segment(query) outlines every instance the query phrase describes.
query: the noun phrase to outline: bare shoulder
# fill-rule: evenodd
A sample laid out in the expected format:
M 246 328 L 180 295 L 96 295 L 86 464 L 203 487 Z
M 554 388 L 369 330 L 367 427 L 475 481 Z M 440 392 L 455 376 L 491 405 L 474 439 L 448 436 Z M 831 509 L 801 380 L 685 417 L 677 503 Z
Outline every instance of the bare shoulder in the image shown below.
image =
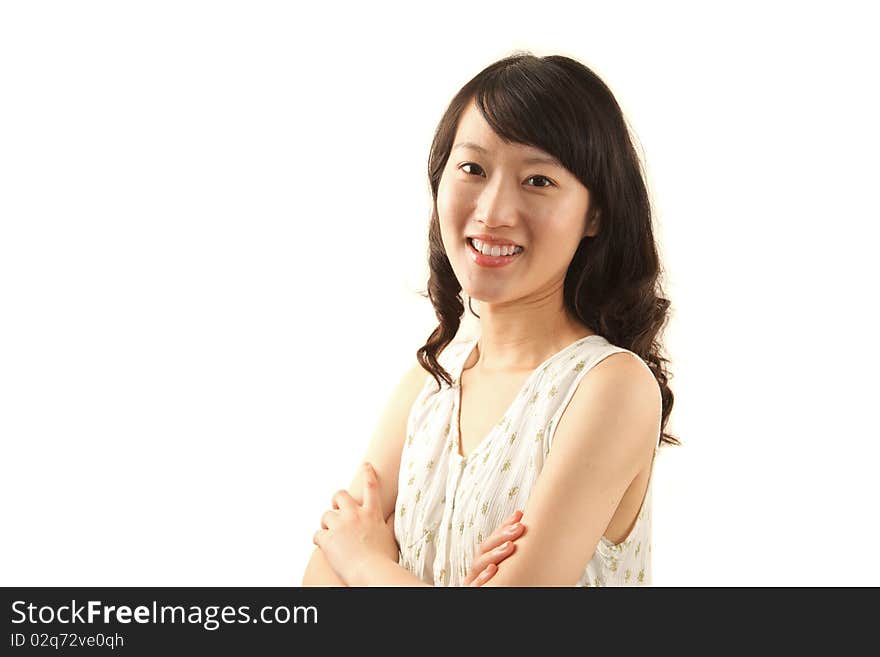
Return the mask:
M 405 427 L 413 405 L 427 383 L 427 379 L 433 377 L 417 360 L 402 375 L 389 400 L 389 409 L 397 414 L 397 423 Z
M 598 362 L 585 376 L 585 380 L 589 381 L 588 386 L 599 387 L 611 387 L 624 390 L 631 395 L 636 395 L 640 402 L 649 406 L 653 404 L 662 404 L 662 400 L 660 388 L 654 375 L 643 360 L 637 355 L 629 351 L 611 353 Z
M 414 401 L 426 383 L 426 380 L 432 376 L 418 361 L 415 361 L 402 377 L 401 384 L 404 390 L 403 394 L 411 397 L 410 401 Z
M 655 377 L 644 361 L 631 351 L 612 353 L 604 357 L 588 371 L 574 392 L 568 409 L 560 421 L 560 431 L 564 420 L 572 428 L 585 422 L 593 426 L 597 421 L 608 427 L 624 421 L 631 429 L 620 433 L 603 431 L 596 434 L 595 438 L 601 441 L 603 436 L 617 435 L 616 440 L 629 442 L 631 449 L 651 455 L 658 439 L 662 408 L 662 397 L 660 388 Z

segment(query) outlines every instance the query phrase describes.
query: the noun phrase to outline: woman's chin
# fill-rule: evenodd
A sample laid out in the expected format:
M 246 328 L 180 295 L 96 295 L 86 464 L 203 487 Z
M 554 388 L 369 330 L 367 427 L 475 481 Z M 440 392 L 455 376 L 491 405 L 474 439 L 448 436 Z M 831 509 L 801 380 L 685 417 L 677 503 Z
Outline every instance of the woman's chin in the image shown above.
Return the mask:
M 493 291 L 482 289 L 473 289 L 469 290 L 464 290 L 465 294 L 474 301 L 481 303 L 495 304 L 502 303 L 508 299 L 508 296 L 497 291 Z

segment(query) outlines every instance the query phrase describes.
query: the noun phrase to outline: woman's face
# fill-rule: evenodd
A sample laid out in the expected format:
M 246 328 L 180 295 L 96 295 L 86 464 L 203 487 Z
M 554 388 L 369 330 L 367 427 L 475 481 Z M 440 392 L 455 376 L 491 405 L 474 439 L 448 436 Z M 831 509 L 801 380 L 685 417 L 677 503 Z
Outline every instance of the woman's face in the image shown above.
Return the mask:
M 588 189 L 569 171 L 553 159 L 548 153 L 534 147 L 513 143 L 504 143 L 483 118 L 472 101 L 461 116 L 451 152 L 439 183 L 437 209 L 443 243 L 453 270 L 464 291 L 471 297 L 490 304 L 497 304 L 541 298 L 562 287 L 567 269 L 582 237 L 598 233 L 598 220 L 587 223 L 590 197 Z M 501 245 L 495 244 L 494 257 L 475 252 L 470 237 L 483 235 L 483 251 L 492 254 L 493 238 L 501 243 L 517 245 L 522 251 L 511 256 L 502 256 Z

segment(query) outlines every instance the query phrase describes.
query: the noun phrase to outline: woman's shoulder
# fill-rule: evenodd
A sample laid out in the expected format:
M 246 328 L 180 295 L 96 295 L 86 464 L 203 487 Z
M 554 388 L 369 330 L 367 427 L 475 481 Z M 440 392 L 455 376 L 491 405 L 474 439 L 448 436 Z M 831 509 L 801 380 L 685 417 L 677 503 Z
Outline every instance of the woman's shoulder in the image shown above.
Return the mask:
M 639 399 L 642 406 L 650 407 L 655 405 L 662 408 L 662 399 L 660 387 L 653 373 L 642 358 L 632 351 L 619 347 L 614 347 L 603 352 L 585 377 L 589 381 L 588 387 L 601 387 L 615 390 L 624 397 Z
M 644 360 L 636 353 L 630 350 L 612 343 L 602 336 L 597 335 L 593 341 L 587 341 L 584 352 L 592 362 L 587 373 L 593 379 L 609 379 L 633 381 L 636 386 L 640 384 L 642 388 L 656 388 L 659 395 L 659 387 L 653 372 Z
M 559 385 L 565 385 L 565 393 L 562 399 L 551 408 L 555 419 L 555 428 L 573 423 L 578 426 L 588 418 L 594 418 L 604 415 L 618 416 L 636 412 L 641 416 L 657 416 L 658 420 L 662 411 L 662 395 L 658 384 L 652 372 L 637 354 L 597 338 L 586 343 L 563 364 L 559 366 L 551 378 L 555 387 Z M 555 429 L 549 437 L 555 434 Z
M 630 350 L 607 343 L 606 347 L 600 352 L 594 369 L 601 371 L 609 371 L 619 373 L 624 376 L 635 377 L 644 379 L 646 374 L 653 377 L 653 375 L 642 358 Z
M 604 409 L 614 415 L 634 418 L 638 417 L 656 427 L 651 445 L 652 455 L 659 437 L 659 429 L 662 416 L 662 391 L 653 373 L 644 361 L 635 352 L 619 347 L 605 351 L 584 378 L 583 385 L 578 385 L 573 392 L 572 407 L 583 408 L 585 416 L 595 415 Z
M 424 388 L 428 380 L 432 378 L 431 374 L 417 359 L 402 377 L 399 388 L 404 398 L 409 401 L 410 405 L 419 395 Z

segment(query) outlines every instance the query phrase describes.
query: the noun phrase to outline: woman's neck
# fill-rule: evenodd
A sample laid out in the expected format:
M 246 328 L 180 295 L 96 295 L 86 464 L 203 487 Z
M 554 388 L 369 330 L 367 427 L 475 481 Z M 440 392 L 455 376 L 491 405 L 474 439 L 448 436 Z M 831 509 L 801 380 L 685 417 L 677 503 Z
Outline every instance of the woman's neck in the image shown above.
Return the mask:
M 485 373 L 516 372 L 533 370 L 549 357 L 579 339 L 595 333 L 573 318 L 562 307 L 557 311 L 531 312 L 527 309 L 513 309 L 497 310 L 489 306 L 480 308 L 480 324 L 478 344 L 465 368 L 477 367 L 478 371 Z

